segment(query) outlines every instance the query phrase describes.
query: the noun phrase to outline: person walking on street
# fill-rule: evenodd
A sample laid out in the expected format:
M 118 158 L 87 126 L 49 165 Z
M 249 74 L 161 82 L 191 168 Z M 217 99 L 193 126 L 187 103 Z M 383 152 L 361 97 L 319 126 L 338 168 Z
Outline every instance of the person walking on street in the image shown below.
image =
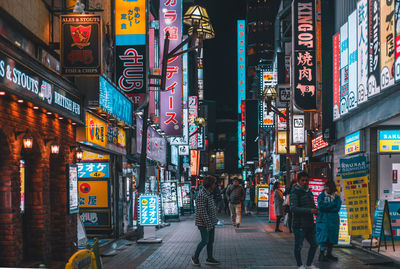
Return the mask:
M 316 220 L 316 232 L 317 240 L 320 245 L 320 250 L 319 261 L 336 261 L 339 259 L 332 255 L 332 251 L 333 245 L 338 243 L 339 226 L 339 213 L 341 206 L 341 198 L 337 193 L 336 184 L 332 181 L 327 181 L 324 186 L 324 191 L 317 198 L 319 214 Z
M 213 258 L 213 246 L 215 234 L 215 226 L 218 221 L 216 215 L 216 206 L 214 201 L 212 192 L 216 186 L 216 178 L 212 176 L 208 176 L 204 178 L 203 185 L 200 189 L 199 193 L 196 198 L 196 203 L 195 224 L 198 228 L 200 232 L 201 236 L 201 240 L 197 247 L 194 255 L 191 259 L 193 265 L 200 266 L 199 257 L 201 251 L 207 244 L 207 255 L 208 257 L 205 263 L 211 265 L 217 265 L 221 263 Z
M 284 213 L 287 214 L 287 225 L 289 229 L 289 232 L 292 233 L 292 213 L 290 209 L 290 194 L 293 188 L 297 183 L 297 181 L 296 180 L 292 180 L 290 183 L 290 186 L 287 188 L 286 189 L 284 193 L 285 198 L 284 205 Z
M 290 196 L 290 208 L 293 213 L 293 223 L 292 225 L 295 237 L 294 249 L 294 253 L 298 268 L 301 269 L 318 269 L 313 263 L 314 258 L 318 245 L 316 239 L 314 220 L 314 214 L 318 215 L 319 212 L 314 202 L 314 198 L 312 193 L 308 186 L 309 182 L 309 178 L 307 173 L 303 171 L 298 173 L 298 183 L 294 186 Z M 302 263 L 301 252 L 304 239 L 306 239 L 310 245 L 306 265 L 307 267 Z
M 233 184 L 229 185 L 226 191 L 227 197 L 229 201 L 229 207 L 230 209 L 232 222 L 234 227 L 239 228 L 241 223 L 241 204 L 244 200 L 244 191 L 243 187 L 239 185 L 239 180 L 236 176 L 233 180 Z
M 276 218 L 276 225 L 275 232 L 281 232 L 283 231 L 279 229 L 280 222 L 283 215 L 283 204 L 284 200 L 283 191 L 281 188 L 280 182 L 278 181 L 277 180 L 274 184 L 273 188 L 274 190 L 274 207 Z

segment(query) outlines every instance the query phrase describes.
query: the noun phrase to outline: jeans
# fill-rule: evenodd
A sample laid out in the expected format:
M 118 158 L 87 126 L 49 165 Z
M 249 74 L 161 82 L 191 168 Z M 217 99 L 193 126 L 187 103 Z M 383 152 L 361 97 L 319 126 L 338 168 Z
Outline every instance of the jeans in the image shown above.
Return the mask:
M 303 228 L 295 228 L 293 229 L 295 237 L 294 252 L 294 253 L 296 260 L 298 266 L 299 266 L 303 265 L 301 255 L 301 251 L 303 244 L 304 239 L 306 239 L 310 245 L 310 247 L 308 253 L 307 261 L 306 266 L 310 266 L 312 264 L 314 257 L 316 251 L 318 246 L 316 239 L 315 229 L 313 228 L 301 229 Z
M 198 245 L 195 253 L 195 257 L 198 258 L 199 258 L 200 253 L 204 247 L 206 244 L 207 246 L 207 254 L 209 259 L 212 258 L 213 258 L 213 247 L 215 232 L 215 228 L 209 231 L 207 231 L 206 227 L 197 226 L 200 231 L 201 235 L 201 241 Z
M 279 226 L 281 221 L 282 216 L 276 216 L 277 220 L 276 221 L 276 226 L 275 231 L 279 230 Z
M 236 204 L 229 203 L 230 213 L 231 211 L 231 217 L 233 225 L 236 225 L 241 223 L 241 204 L 242 203 Z

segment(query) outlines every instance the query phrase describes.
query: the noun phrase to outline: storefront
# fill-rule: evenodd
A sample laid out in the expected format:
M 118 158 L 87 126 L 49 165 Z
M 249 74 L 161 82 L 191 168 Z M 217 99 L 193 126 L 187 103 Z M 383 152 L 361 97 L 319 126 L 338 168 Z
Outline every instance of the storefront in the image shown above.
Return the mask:
M 128 228 L 132 228 L 132 220 L 128 217 L 134 215 L 128 210 L 133 208 L 132 202 L 135 172 L 126 168 L 127 142 L 130 129 L 133 123 L 133 103 L 103 76 L 92 80 L 87 92 L 89 111 L 85 113 L 85 126 L 77 129 L 77 139 L 84 153 L 82 158 L 78 164 L 80 219 L 83 224 L 88 235 L 98 235 L 118 237 L 127 232 Z
M 15 267 L 24 262 L 39 260 L 46 263 L 50 261 L 50 250 L 52 260 L 64 260 L 75 251 L 77 215 L 76 209 L 77 204 L 76 193 L 69 193 L 67 186 L 68 179 L 74 172 L 68 168 L 75 162 L 76 142 L 76 126 L 83 125 L 82 114 L 83 99 L 74 86 L 54 72 L 40 63 L 23 50 L 4 38 L 0 36 L 0 151 L 0 168 L 2 172 L 0 176 L 0 220 L 0 248 L 2 252 L 0 264 L 7 266 Z

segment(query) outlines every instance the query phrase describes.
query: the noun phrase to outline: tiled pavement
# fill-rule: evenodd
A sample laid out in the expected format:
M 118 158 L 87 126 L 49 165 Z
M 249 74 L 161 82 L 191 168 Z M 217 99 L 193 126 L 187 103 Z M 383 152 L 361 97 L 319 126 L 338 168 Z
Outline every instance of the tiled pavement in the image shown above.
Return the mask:
M 202 268 L 246 268 L 251 269 L 296 268 L 293 253 L 293 235 L 286 232 L 282 233 L 273 233 L 273 224 L 267 224 L 265 217 L 250 216 L 243 218 L 240 229 L 233 228 L 227 216 L 220 216 L 225 222 L 224 226 L 216 228 L 216 235 L 214 247 L 214 257 L 222 262 L 220 266 L 208 266 L 202 263 Z M 160 269 L 171 269 L 196 268 L 191 265 L 190 259 L 200 239 L 200 235 L 192 217 L 186 217 L 178 223 L 174 223 L 169 227 L 158 230 L 157 235 L 163 238 L 162 244 L 134 244 L 121 251 L 115 256 L 102 259 L 106 269 L 115 268 Z M 339 262 L 333 263 L 315 263 L 322 269 L 334 269 L 389 268 L 400 268 L 400 266 L 395 264 L 383 265 L 363 265 L 361 262 L 374 257 L 364 251 L 352 248 L 335 248 L 334 252 L 339 258 Z M 204 262 L 206 258 L 206 248 L 201 252 L 200 261 Z M 305 241 L 303 257 L 305 257 L 308 245 Z

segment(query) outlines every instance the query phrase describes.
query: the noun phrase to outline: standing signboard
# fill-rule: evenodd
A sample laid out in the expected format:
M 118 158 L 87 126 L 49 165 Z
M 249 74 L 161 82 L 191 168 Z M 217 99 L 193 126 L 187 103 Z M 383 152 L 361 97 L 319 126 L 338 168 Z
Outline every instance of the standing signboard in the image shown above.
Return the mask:
M 316 109 L 316 57 L 315 52 L 316 48 L 315 27 L 316 29 L 315 16 L 315 0 L 294 0 L 292 3 L 292 41 L 293 78 L 294 103 L 299 110 L 312 111 Z
M 82 75 L 86 76 L 91 75 L 101 75 L 102 69 L 102 48 L 101 44 L 102 40 L 102 32 L 101 15 L 74 14 L 72 15 L 60 15 L 61 36 L 61 40 L 60 44 L 61 48 L 61 74 L 73 76 Z
M 367 90 L 368 84 L 368 37 L 369 39 L 368 32 L 368 0 L 361 0 L 357 2 L 358 26 L 357 37 L 358 43 L 358 55 L 357 59 L 358 69 L 358 105 L 368 100 L 368 88 Z
M 380 56 L 381 43 L 380 42 L 380 0 L 369 0 L 369 29 L 368 33 L 369 43 L 369 67 L 368 90 L 368 97 L 379 93 L 381 88 L 380 87 L 380 77 L 381 73 Z
M 121 0 L 115 0 L 115 27 L 116 75 L 118 87 L 121 89 L 136 103 L 136 99 L 138 98 L 146 92 L 146 76 L 148 59 L 146 59 L 146 34 L 147 30 L 146 9 L 146 0 L 129 1 Z
M 183 118 L 182 99 L 182 92 L 183 88 L 182 81 L 182 55 L 168 59 L 166 79 L 166 91 L 160 92 L 160 128 L 164 131 L 167 136 L 182 136 L 183 134 L 182 122 Z M 169 32 L 169 52 L 175 48 L 182 42 L 182 0 L 176 0 L 172 1 L 168 0 L 160 0 L 160 20 L 160 60 L 162 63 L 165 38 Z
M 389 212 L 391 221 L 393 238 L 395 240 L 400 240 L 400 210 L 400 202 L 396 201 L 398 202 L 389 202 Z
M 393 236 L 392 231 L 392 227 L 390 218 L 388 201 L 386 200 L 378 200 L 377 203 L 374 214 L 373 226 L 372 231 L 372 237 L 374 237 L 378 238 L 379 242 L 378 251 L 379 252 L 382 239 L 382 236 L 385 242 L 385 246 L 386 248 L 386 243 L 387 237 L 390 237 L 392 241 L 393 251 L 395 251 Z M 371 243 L 372 245 L 372 240 Z
M 269 206 L 269 188 L 267 184 L 263 184 L 265 185 L 256 185 L 257 203 L 257 208 L 268 208 Z
M 394 9 L 394 0 L 388 1 L 380 1 L 380 19 L 381 49 L 381 87 L 382 90 L 394 84 L 394 76 L 393 72 L 394 70 L 395 44 Z
M 164 216 L 169 217 L 179 217 L 178 202 L 177 182 L 164 182 L 162 183 L 161 184 L 161 196 L 163 212 Z
M 78 185 L 78 169 L 77 165 L 69 164 L 67 169 L 68 173 L 68 189 L 69 203 L 68 201 L 69 214 L 74 214 L 79 212 L 79 206 Z
M 368 170 L 366 156 L 359 156 L 347 159 L 340 159 L 340 168 L 345 199 L 348 212 L 349 226 L 349 234 L 354 236 L 358 235 L 369 236 L 371 233 L 370 204 L 368 185 Z
M 139 198 L 139 207 L 138 211 L 139 217 L 138 215 L 139 224 L 142 226 L 155 226 L 160 224 L 161 220 L 161 216 L 159 198 L 157 195 L 140 195 Z

